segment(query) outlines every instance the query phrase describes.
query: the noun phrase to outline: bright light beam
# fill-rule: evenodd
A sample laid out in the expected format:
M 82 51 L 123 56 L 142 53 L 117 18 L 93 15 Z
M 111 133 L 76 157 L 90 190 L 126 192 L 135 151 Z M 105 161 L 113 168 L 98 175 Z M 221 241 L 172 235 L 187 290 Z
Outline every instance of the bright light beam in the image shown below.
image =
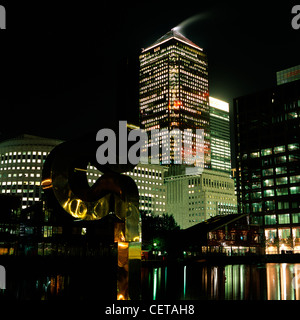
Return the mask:
M 171 30 L 183 33 L 182 32 L 182 30 L 188 26 L 196 22 L 201 21 L 206 19 L 210 16 L 210 12 L 203 12 L 205 13 L 200 13 L 192 16 L 186 19 L 179 24 Z

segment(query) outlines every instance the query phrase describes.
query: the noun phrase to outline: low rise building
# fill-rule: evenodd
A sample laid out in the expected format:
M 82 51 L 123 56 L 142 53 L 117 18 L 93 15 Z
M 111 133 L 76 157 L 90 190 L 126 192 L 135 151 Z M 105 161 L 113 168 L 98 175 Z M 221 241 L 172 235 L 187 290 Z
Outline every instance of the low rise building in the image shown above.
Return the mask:
M 183 174 L 181 175 L 171 175 L 165 178 L 167 190 L 167 214 L 173 214 L 176 221 L 181 229 L 185 229 L 217 215 L 225 215 L 237 213 L 237 199 L 235 193 L 234 181 L 225 173 L 205 169 L 201 175 L 188 176 Z

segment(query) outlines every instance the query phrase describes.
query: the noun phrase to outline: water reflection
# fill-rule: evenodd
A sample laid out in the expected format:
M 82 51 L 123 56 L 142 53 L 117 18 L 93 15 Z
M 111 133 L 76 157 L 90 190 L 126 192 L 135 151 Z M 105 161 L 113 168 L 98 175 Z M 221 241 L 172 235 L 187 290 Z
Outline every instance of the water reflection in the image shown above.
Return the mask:
M 207 299 L 218 300 L 300 300 L 300 264 L 272 263 L 254 265 L 233 265 L 215 266 L 196 263 L 185 265 L 176 264 L 163 267 L 142 267 L 142 300 L 203 300 Z M 40 300 L 59 299 L 110 299 L 109 291 L 115 280 L 104 284 L 102 274 L 88 273 L 84 272 L 81 276 L 76 272 L 67 274 L 37 275 L 31 274 L 26 277 L 16 274 L 12 277 L 8 277 L 7 286 L 5 290 L 0 291 L 0 298 L 21 299 L 36 299 Z
M 300 300 L 300 264 L 290 264 L 284 263 L 280 264 L 270 263 L 267 266 L 267 294 L 268 300 Z
M 274 263 L 266 263 L 268 264 L 250 265 L 239 265 L 211 266 L 199 264 L 194 264 L 182 266 L 173 266 L 153 268 L 151 273 L 151 268 L 142 268 L 142 298 L 145 300 L 184 299 L 196 300 L 200 299 L 227 300 L 300 300 L 300 264 Z

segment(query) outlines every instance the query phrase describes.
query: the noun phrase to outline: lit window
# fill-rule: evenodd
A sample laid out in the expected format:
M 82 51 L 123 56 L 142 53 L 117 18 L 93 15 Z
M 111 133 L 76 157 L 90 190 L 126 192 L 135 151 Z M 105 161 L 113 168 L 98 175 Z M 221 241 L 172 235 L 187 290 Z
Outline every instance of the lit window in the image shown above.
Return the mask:
M 275 196 L 275 193 L 273 189 L 266 189 L 268 190 L 264 190 L 264 197 L 268 197 Z
M 267 169 L 263 169 L 262 172 L 263 176 L 268 176 L 273 175 L 273 168 L 269 168 Z
M 300 181 L 300 175 L 295 175 L 297 176 L 291 176 L 290 179 L 290 183 L 299 183 Z
M 290 151 L 295 150 L 299 150 L 299 143 L 295 143 L 293 144 L 289 144 L 288 147 L 289 152 Z
M 276 215 L 265 215 L 265 224 L 268 225 L 276 224 Z
M 266 149 L 262 149 L 261 151 L 261 155 L 264 156 L 271 155 L 272 153 L 272 149 L 270 148 Z
M 276 175 L 279 174 L 286 174 L 287 172 L 287 167 L 276 167 L 275 169 Z
M 268 179 L 263 181 L 263 186 L 265 187 L 274 186 L 274 179 Z
M 300 223 L 300 213 L 293 213 L 292 215 L 292 219 L 293 223 Z
M 277 188 L 276 190 L 276 194 L 277 196 L 288 195 L 288 188 Z
M 293 186 L 295 187 L 290 187 L 290 193 L 293 194 L 300 194 L 300 186 Z
M 289 224 L 290 222 L 290 215 L 288 214 L 279 214 L 278 217 L 278 223 L 281 224 Z
M 286 177 L 279 177 L 281 178 L 276 178 L 276 184 L 278 185 L 287 184 L 288 182 L 288 178 Z
M 285 146 L 278 146 L 274 148 L 274 153 L 277 154 L 275 153 L 280 153 L 285 152 Z

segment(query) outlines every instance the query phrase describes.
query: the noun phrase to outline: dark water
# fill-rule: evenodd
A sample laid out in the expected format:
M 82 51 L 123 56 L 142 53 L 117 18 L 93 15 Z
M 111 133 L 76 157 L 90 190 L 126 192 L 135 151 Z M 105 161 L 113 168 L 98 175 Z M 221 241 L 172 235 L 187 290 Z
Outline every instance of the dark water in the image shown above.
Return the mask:
M 200 264 L 194 264 L 183 266 L 173 266 L 154 268 L 142 268 L 142 295 L 144 300 L 162 300 L 166 299 L 195 300 L 204 300 L 208 299 L 217 300 L 300 300 L 300 264 L 274 263 L 269 263 L 260 265 L 242 265 L 211 266 Z
M 163 267 L 142 267 L 142 300 L 256 300 L 300 300 L 300 264 L 278 263 L 271 263 L 256 265 L 248 265 L 244 264 L 238 265 L 212 266 L 197 263 L 185 265 L 171 265 Z M 7 288 L 0 291 L 0 298 L 37 300 L 66 299 L 92 299 L 115 298 L 108 295 L 109 288 L 104 286 L 105 279 L 109 277 L 108 271 L 104 274 L 97 270 L 91 270 L 83 273 L 78 270 L 74 270 L 75 272 L 67 274 L 36 275 L 32 274 L 28 277 L 23 275 L 16 279 L 7 279 Z M 116 284 L 112 280 L 110 286 Z

